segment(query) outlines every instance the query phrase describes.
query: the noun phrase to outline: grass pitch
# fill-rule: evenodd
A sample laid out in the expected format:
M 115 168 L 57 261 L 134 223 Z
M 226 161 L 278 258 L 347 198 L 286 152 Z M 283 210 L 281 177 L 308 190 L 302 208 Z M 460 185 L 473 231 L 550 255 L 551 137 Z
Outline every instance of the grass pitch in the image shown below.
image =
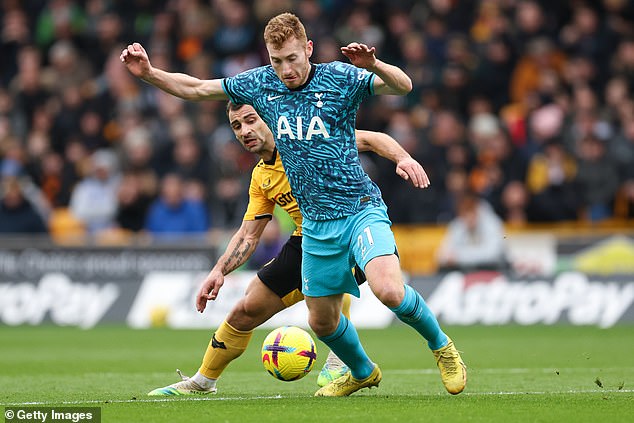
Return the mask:
M 203 398 L 154 399 L 145 395 L 152 389 L 175 382 L 178 377 L 174 371 L 177 367 L 187 374 L 196 372 L 212 331 L 180 331 L 164 329 L 134 330 L 122 327 L 100 327 L 90 330 L 53 327 L 0 327 L 0 406 L 95 406 L 101 408 L 103 422 L 388 422 L 631 422 L 634 418 L 634 326 L 620 326 L 606 330 L 589 327 L 552 326 L 451 327 L 445 329 L 462 352 L 469 371 L 467 390 L 456 397 L 444 392 L 432 355 L 409 327 L 399 324 L 387 330 L 360 330 L 360 336 L 369 354 L 382 368 L 383 380 L 379 389 L 363 390 L 347 398 L 314 398 L 316 376 L 325 358 L 326 347 L 318 342 L 318 361 L 312 373 L 300 381 L 287 383 L 275 380 L 264 371 L 260 361 L 260 346 L 268 331 L 256 331 L 249 348 L 241 358 L 231 364 L 218 383 L 219 394 Z

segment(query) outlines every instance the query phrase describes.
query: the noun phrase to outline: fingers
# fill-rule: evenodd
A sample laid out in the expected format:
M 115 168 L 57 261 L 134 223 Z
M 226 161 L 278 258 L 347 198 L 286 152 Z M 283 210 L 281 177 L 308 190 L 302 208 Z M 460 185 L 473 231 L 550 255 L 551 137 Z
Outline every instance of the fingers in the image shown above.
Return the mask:
M 216 284 L 211 292 L 209 296 L 209 300 L 215 300 L 217 297 L 219 292 L 220 286 L 217 284 Z
M 146 54 L 145 50 L 144 49 L 141 45 L 141 44 L 135 42 L 135 43 L 128 45 L 123 51 L 121 56 L 124 57 L 131 55 L 131 56 L 140 57 Z
M 409 172 L 410 178 L 414 186 L 421 189 L 426 188 L 430 185 L 429 179 L 426 173 L 420 164 L 416 163 L 416 164 L 412 166 L 411 170 Z
M 208 301 L 213 300 L 213 299 L 209 293 L 211 289 L 210 282 L 206 280 L 202 283 L 196 298 L 196 307 L 197 311 L 202 313 L 205 309 Z
M 430 185 L 430 181 L 426 173 L 423 168 L 419 163 L 412 159 L 412 160 L 405 163 L 399 163 L 396 170 L 397 174 L 405 180 L 409 180 L 415 188 L 426 188 Z
M 416 167 L 411 166 L 405 169 L 405 170 L 408 175 L 409 179 L 413 186 L 417 188 L 421 188 L 422 181 L 422 177 L 419 172 L 418 173 Z
M 201 313 L 205 310 L 207 301 L 206 295 L 201 295 L 199 294 L 196 299 L 196 307 L 197 311 Z
M 375 50 L 376 51 L 375 47 L 368 47 L 367 45 L 354 42 L 355 43 L 351 43 L 346 46 L 341 48 L 342 53 L 346 54 L 347 53 L 353 54 L 370 53 L 374 54 Z
M 127 46 L 129 47 L 123 49 L 120 56 L 120 60 L 125 63 L 128 60 L 129 56 L 129 50 L 128 50 L 130 46 Z
M 422 167 L 421 167 L 423 175 L 423 179 L 422 184 L 423 182 L 423 188 L 426 188 L 430 186 L 431 182 L 428 176 Z
M 400 168 L 397 168 L 396 171 L 397 174 L 403 179 L 407 181 L 408 180 L 410 180 L 410 178 L 407 172 L 404 170 Z

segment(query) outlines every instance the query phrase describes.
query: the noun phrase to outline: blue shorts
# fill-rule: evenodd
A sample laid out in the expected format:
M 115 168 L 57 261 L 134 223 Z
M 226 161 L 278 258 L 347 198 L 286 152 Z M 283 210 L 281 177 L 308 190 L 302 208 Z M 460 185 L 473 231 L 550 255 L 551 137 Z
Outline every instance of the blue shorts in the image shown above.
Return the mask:
M 385 206 L 369 206 L 357 214 L 338 219 L 317 221 L 304 218 L 302 226 L 303 235 L 302 246 L 303 251 L 302 260 L 302 292 L 305 296 L 320 297 L 344 293 L 348 293 L 360 297 L 359 287 L 350 270 L 356 264 L 364 270 L 367 263 L 374 258 L 380 256 L 395 254 L 396 250 L 396 245 Z

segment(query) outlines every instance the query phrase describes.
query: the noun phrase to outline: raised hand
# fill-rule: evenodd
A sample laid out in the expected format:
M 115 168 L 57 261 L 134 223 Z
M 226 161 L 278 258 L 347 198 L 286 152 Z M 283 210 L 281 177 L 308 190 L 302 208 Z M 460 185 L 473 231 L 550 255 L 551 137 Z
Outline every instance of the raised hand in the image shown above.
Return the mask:
M 147 52 L 145 50 L 141 44 L 137 43 L 133 43 L 123 50 L 120 56 L 120 60 L 124 63 L 130 72 L 135 76 L 142 79 L 147 78 L 150 74 L 152 69 Z
M 341 47 L 341 51 L 350 61 L 354 65 L 361 68 L 367 69 L 371 68 L 375 66 L 377 60 L 375 56 L 376 51 L 375 47 L 371 47 L 371 48 L 364 44 L 356 43 L 351 43 L 344 47 Z

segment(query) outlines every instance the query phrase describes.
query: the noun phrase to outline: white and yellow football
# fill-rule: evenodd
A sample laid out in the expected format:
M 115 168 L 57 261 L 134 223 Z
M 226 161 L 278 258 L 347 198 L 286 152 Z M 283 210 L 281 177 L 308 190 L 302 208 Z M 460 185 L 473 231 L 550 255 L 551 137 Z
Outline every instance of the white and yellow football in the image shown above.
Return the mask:
M 276 329 L 269 333 L 263 342 L 262 351 L 262 362 L 267 372 L 277 379 L 284 381 L 292 381 L 300 379 L 310 372 L 315 362 L 317 355 L 315 342 L 309 333 L 302 329 L 294 326 L 285 326 Z

